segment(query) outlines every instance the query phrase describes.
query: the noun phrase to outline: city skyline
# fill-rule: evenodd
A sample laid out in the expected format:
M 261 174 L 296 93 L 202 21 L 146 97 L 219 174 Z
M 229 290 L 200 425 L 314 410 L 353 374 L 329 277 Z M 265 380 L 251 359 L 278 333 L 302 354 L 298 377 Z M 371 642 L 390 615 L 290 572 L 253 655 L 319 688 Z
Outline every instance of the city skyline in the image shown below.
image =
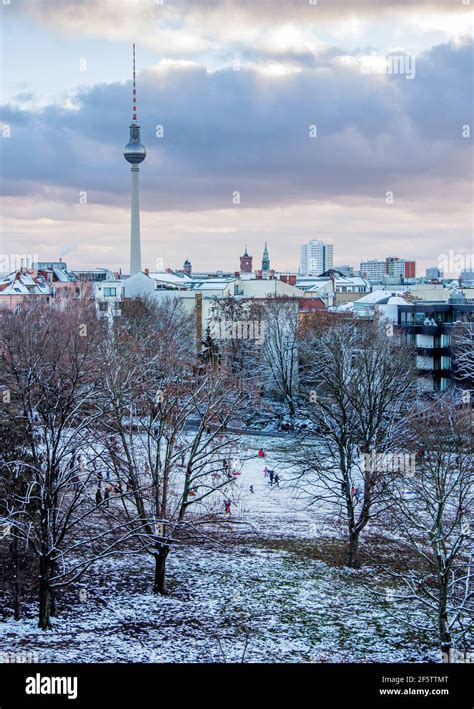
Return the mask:
M 360 261 L 394 254 L 416 261 L 421 274 L 451 250 L 468 255 L 472 252 L 470 193 L 470 138 L 463 136 L 463 127 L 471 124 L 469 88 L 472 75 L 469 32 L 469 8 L 457 2 L 412 3 L 410 8 L 388 3 L 348 2 L 304 7 L 290 2 L 282 8 L 268 2 L 191 6 L 185 2 L 160 6 L 152 2 L 107 4 L 69 0 L 53 8 L 46 2 L 29 3 L 20 1 L 1 7 L 4 32 L 4 193 L 2 253 L 36 253 L 40 259 L 65 258 L 82 268 L 100 266 L 127 271 L 129 243 L 129 183 L 121 154 L 130 98 L 130 46 L 135 40 L 140 56 L 140 100 L 142 135 L 149 154 L 142 172 L 142 267 L 176 268 L 187 257 L 202 270 L 235 269 L 244 244 L 258 256 L 267 240 L 275 270 L 297 270 L 299 244 L 315 239 L 334 244 L 334 261 L 359 266 Z M 411 58 L 399 75 L 388 73 L 387 56 Z M 200 29 L 205 19 L 209 37 Z

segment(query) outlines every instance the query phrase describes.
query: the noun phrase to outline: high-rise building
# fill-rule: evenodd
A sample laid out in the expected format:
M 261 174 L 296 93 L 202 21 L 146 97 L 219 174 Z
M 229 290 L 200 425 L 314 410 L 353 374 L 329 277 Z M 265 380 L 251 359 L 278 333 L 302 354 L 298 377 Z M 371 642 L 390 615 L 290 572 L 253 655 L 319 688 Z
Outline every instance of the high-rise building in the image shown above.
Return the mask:
M 382 280 L 386 274 L 386 261 L 382 259 L 369 259 L 371 260 L 362 261 L 360 264 L 360 275 L 365 278 L 369 281 L 377 282 Z
M 410 261 L 397 257 L 386 257 L 386 275 L 388 276 L 406 278 L 415 278 L 416 274 L 416 261 Z
M 192 272 L 192 265 L 189 259 L 186 259 L 183 265 L 183 271 L 189 276 L 191 276 Z
M 360 272 L 361 276 L 372 282 L 379 282 L 385 279 L 397 279 L 401 281 L 404 279 L 411 279 L 416 277 L 416 262 L 407 260 L 397 257 L 388 257 L 384 259 L 369 259 L 360 263 Z
M 300 246 L 300 267 L 299 269 L 300 275 L 310 275 L 317 276 L 333 268 L 333 245 L 316 240 L 313 240 L 308 243 Z
M 269 272 L 270 270 L 270 260 L 268 251 L 267 242 L 265 242 L 265 245 L 263 253 L 262 262 L 262 272 Z
M 136 89 L 135 56 L 135 44 L 133 44 L 133 70 L 132 119 L 130 127 L 130 137 L 129 142 L 124 149 L 124 157 L 131 165 L 131 228 L 130 251 L 130 275 L 133 275 L 141 270 L 140 216 L 139 199 L 139 164 L 146 158 L 146 150 L 140 139 L 140 127 L 137 122 Z
M 246 245 L 244 254 L 240 258 L 240 273 L 252 273 L 252 256 L 248 254 L 247 247 Z

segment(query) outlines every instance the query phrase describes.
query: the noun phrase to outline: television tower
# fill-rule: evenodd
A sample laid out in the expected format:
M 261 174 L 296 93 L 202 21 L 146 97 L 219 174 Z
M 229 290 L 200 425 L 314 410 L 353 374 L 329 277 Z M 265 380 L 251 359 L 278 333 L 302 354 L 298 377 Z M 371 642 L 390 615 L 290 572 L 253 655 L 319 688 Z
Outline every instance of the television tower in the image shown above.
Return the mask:
M 140 127 L 137 122 L 136 91 L 135 54 L 135 44 L 133 44 L 133 76 L 132 119 L 130 127 L 130 138 L 128 143 L 124 149 L 124 157 L 131 165 L 131 229 L 130 252 L 130 275 L 134 275 L 141 270 L 140 216 L 139 199 L 139 164 L 146 158 L 146 150 L 140 139 Z

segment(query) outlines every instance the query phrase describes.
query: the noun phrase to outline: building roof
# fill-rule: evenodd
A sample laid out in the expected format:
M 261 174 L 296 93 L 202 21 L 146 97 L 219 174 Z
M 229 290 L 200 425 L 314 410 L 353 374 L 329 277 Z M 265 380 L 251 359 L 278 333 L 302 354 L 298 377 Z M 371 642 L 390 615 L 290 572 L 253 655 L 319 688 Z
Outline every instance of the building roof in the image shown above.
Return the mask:
M 194 283 L 194 279 L 184 272 L 155 272 L 146 274 L 144 274 L 155 280 L 164 283 L 171 284 L 179 286 L 187 285 L 191 285 Z
M 359 299 L 353 302 L 356 304 L 364 305 L 377 304 L 386 304 L 393 299 L 392 302 L 394 305 L 396 300 L 405 303 L 409 302 L 394 293 L 390 291 L 381 290 L 377 290 L 366 294 Z
M 45 279 L 41 274 L 34 276 L 26 271 L 14 271 L 6 276 L 0 283 L 0 295 L 5 296 L 34 294 L 32 295 L 48 295 L 50 292 L 49 286 Z

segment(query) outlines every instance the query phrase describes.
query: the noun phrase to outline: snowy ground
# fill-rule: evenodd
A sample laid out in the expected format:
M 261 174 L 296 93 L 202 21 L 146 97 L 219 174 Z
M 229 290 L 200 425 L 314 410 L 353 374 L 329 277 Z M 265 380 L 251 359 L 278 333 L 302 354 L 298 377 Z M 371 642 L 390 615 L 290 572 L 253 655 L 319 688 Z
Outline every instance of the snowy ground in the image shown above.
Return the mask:
M 376 599 L 367 587 L 369 580 L 383 594 L 385 586 L 370 568 L 353 571 L 295 553 L 295 542 L 310 542 L 320 530 L 322 541 L 329 535 L 337 538 L 341 530 L 330 529 L 287 488 L 270 488 L 262 473 L 265 465 L 278 471 L 283 481 L 285 476 L 268 451 L 272 444 L 270 439 L 265 439 L 267 455 L 263 461 L 257 458 L 245 462 L 243 472 L 236 480 L 238 502 L 233 511 L 234 519 L 251 523 L 252 532 L 237 524 L 233 525 L 240 541 L 236 544 L 231 533 L 221 545 L 195 545 L 177 548 L 170 554 L 168 565 L 169 595 L 161 598 L 150 593 L 153 571 L 150 560 L 136 553 L 108 559 L 95 566 L 82 582 L 67 590 L 52 632 L 44 633 L 36 628 L 35 606 L 28 607 L 28 617 L 21 621 L 0 622 L 0 646 L 5 653 L 35 653 L 38 662 L 241 662 L 322 662 L 425 661 L 438 658 L 430 636 L 409 629 L 389 616 L 391 606 L 384 598 Z M 253 436 L 246 440 L 247 452 L 256 452 L 260 441 Z M 420 623 L 425 620 L 411 609 L 411 619 Z M 293 546 L 285 547 L 285 540 L 291 541 Z

